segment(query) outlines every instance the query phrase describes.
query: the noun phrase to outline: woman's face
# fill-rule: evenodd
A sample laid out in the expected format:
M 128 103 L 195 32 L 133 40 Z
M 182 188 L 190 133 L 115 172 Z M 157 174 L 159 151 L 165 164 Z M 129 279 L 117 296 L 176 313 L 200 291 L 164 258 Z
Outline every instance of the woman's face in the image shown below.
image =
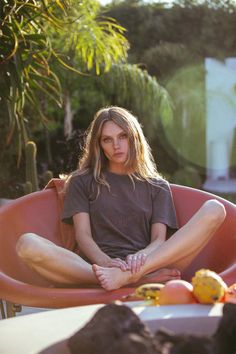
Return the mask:
M 128 157 L 129 147 L 128 135 L 124 130 L 112 121 L 107 121 L 103 126 L 100 139 L 100 145 L 103 151 L 109 162 L 109 171 L 117 173 L 125 173 L 125 163 Z

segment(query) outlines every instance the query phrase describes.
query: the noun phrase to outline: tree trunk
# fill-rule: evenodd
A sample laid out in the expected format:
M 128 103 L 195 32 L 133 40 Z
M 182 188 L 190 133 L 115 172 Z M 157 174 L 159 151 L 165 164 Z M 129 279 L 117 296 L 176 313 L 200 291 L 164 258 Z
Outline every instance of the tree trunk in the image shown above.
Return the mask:
M 67 91 L 65 95 L 65 108 L 64 125 L 64 137 L 65 135 L 66 139 L 69 139 L 72 133 L 73 129 L 73 120 L 74 112 L 71 107 L 71 102 L 69 92 Z

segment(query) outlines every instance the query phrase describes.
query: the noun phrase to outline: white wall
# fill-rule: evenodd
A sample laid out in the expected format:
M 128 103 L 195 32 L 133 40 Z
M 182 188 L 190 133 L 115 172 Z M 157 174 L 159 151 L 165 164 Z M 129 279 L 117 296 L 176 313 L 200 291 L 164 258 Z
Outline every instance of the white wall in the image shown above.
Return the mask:
M 208 58 L 205 60 L 206 76 L 206 120 L 207 158 L 207 179 L 214 180 L 225 179 L 229 178 L 230 157 L 231 155 L 234 130 L 236 126 L 236 58 L 227 58 L 223 63 L 214 59 Z

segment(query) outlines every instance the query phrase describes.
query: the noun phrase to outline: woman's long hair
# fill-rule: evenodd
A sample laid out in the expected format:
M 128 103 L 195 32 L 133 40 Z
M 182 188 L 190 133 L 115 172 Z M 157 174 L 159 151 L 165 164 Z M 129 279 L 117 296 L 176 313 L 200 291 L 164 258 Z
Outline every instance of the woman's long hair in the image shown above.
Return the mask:
M 109 121 L 112 121 L 127 133 L 129 145 L 128 157 L 125 163 L 125 167 L 127 168 L 127 173 L 132 179 L 146 180 L 150 182 L 154 178 L 161 178 L 160 174 L 157 171 L 150 147 L 144 135 L 139 122 L 129 111 L 123 108 L 115 106 L 100 109 L 95 115 L 93 120 L 88 129 L 87 134 L 86 141 L 83 153 L 78 165 L 78 169 L 71 175 L 84 174 L 89 172 L 93 174 L 94 179 L 97 183 L 109 186 L 106 180 L 103 172 L 106 171 L 109 162 L 102 149 L 100 142 L 102 130 L 105 123 Z

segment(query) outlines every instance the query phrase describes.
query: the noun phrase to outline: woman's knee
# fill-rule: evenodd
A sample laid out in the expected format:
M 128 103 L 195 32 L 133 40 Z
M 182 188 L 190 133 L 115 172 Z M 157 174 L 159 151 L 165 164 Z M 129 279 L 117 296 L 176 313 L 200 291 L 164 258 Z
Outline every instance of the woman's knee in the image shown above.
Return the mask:
M 222 203 L 215 199 L 213 199 L 206 201 L 203 205 L 203 211 L 206 218 L 214 223 L 221 224 L 224 220 L 226 216 L 226 211 L 224 206 Z
M 18 240 L 16 244 L 16 251 L 19 257 L 23 259 L 24 261 L 29 262 L 34 260 L 38 260 L 41 258 L 40 253 L 39 240 L 39 236 L 33 233 L 26 233 L 22 235 L 21 235 Z

